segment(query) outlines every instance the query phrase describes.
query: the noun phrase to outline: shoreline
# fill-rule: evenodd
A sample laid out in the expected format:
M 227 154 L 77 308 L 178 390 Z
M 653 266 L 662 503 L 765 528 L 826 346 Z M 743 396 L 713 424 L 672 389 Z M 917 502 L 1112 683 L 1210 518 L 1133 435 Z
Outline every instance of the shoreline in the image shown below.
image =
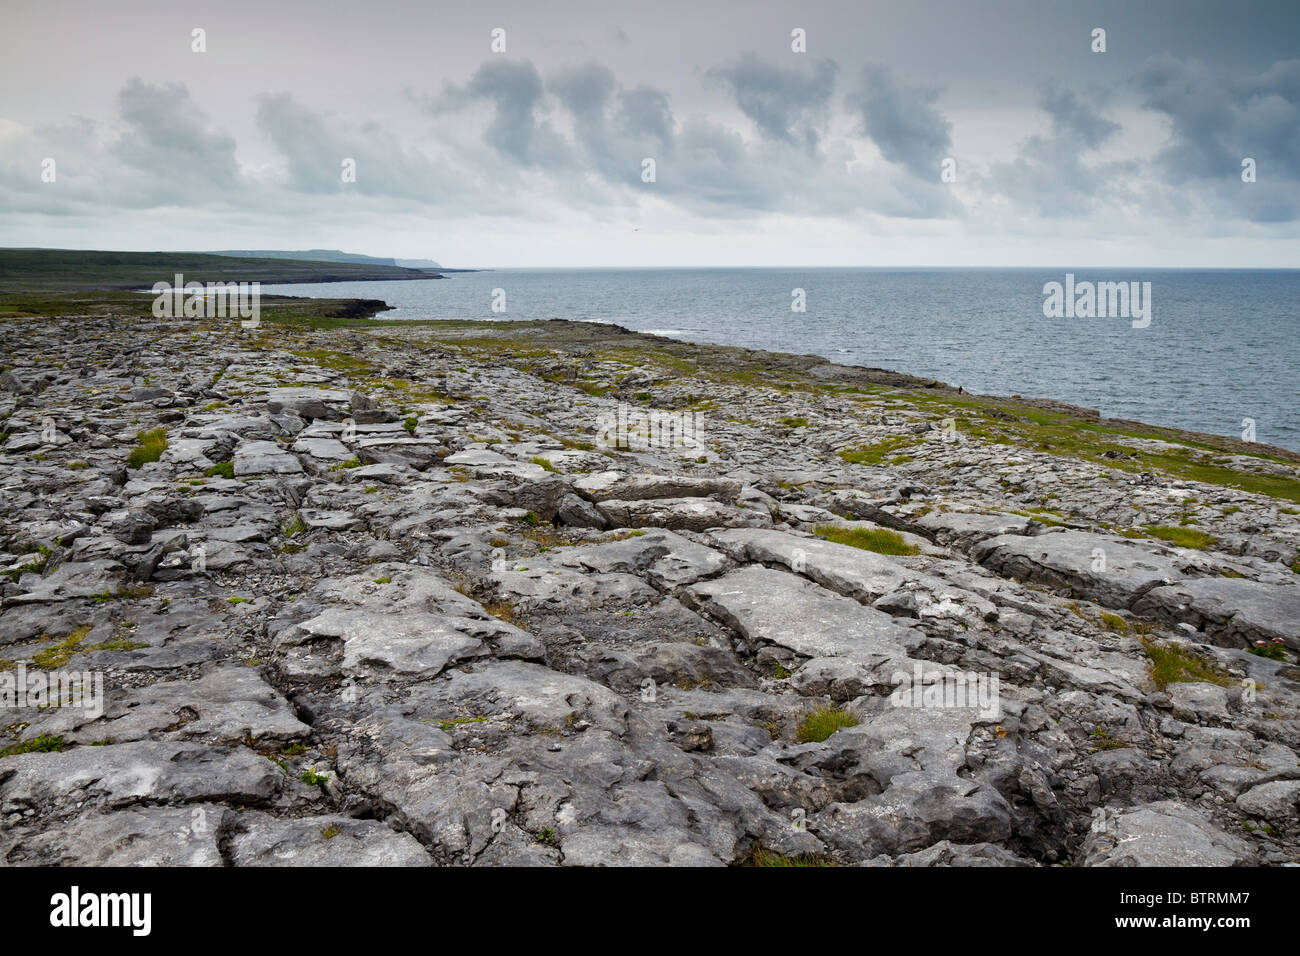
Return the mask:
M 850 370 L 860 370 L 888 377 L 907 379 L 921 388 L 938 388 L 947 393 L 964 395 L 972 398 L 1007 403 L 1013 402 L 1062 412 L 1083 420 L 1095 419 L 1098 423 L 1116 427 L 1159 430 L 1174 438 L 1189 441 L 1223 443 L 1223 447 L 1246 454 L 1273 456 L 1300 463 L 1300 451 L 1261 442 L 1249 442 L 1218 434 L 1151 423 L 1136 419 L 1103 417 L 1099 410 L 1044 396 L 1002 395 L 969 391 L 932 378 L 894 370 L 840 363 L 818 353 L 797 353 L 752 349 L 745 346 L 715 346 L 721 348 L 734 348 L 749 352 L 796 357 L 811 356 L 828 365 Z M 608 325 L 625 333 L 672 341 L 695 347 L 706 344 L 674 338 L 654 332 L 641 332 L 610 323 Z M 579 324 L 603 326 L 607 324 L 581 320 L 529 320 L 534 321 L 565 321 Z
M 1174 442 L 1201 445 L 1251 457 L 1272 457 L 1300 464 L 1300 451 L 1258 442 L 1248 442 L 1228 436 L 1150 423 L 1134 419 L 1101 417 L 1099 410 L 1048 397 L 987 394 L 967 391 L 936 379 L 888 369 L 842 364 L 817 353 L 799 353 L 750 348 L 746 346 L 699 343 L 625 328 L 619 324 L 566 319 L 520 320 L 420 319 L 375 320 L 390 328 L 411 327 L 453 328 L 468 327 L 488 339 L 499 338 L 508 347 L 511 332 L 522 331 L 525 339 L 529 338 L 528 326 L 539 330 L 569 326 L 589 329 L 591 334 L 540 336 L 543 341 L 565 351 L 584 348 L 584 337 L 598 343 L 605 332 L 626 341 L 625 336 L 640 340 L 651 351 L 664 344 L 679 347 L 663 350 L 670 354 L 689 353 L 715 358 L 733 353 L 741 357 L 740 365 L 759 365 L 812 376 L 824 382 L 832 379 L 847 387 L 858 381 L 874 385 L 883 384 L 1002 406 L 1020 406 L 1060 414 L 1077 421 L 1118 429 L 1140 431 Z

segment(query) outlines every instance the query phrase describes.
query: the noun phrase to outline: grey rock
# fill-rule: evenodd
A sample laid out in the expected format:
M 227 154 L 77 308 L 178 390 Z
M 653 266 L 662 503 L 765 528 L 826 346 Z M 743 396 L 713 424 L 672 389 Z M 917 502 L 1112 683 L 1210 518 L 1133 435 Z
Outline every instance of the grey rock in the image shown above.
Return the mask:
M 747 526 L 765 526 L 771 524 L 770 516 L 707 498 L 660 498 L 648 500 L 600 500 L 596 506 L 612 527 L 656 527 L 678 530 L 704 531 L 713 528 Z
M 246 441 L 237 446 L 234 452 L 234 473 L 237 477 L 273 474 L 293 474 L 300 473 L 304 470 L 299 460 L 275 442 L 265 441 Z
M 178 803 L 213 801 L 258 802 L 272 799 L 284 784 L 284 773 L 276 765 L 247 749 L 154 741 L 142 741 L 99 747 L 80 747 L 60 753 L 30 753 L 6 759 L 0 784 L 0 811 L 6 814 L 37 806 L 72 807 L 89 800 L 108 808 L 119 808 L 144 801 Z
M 125 543 L 134 545 L 148 543 L 156 526 L 154 517 L 145 511 L 131 510 L 117 514 L 105 516 L 104 522 L 112 535 Z
M 1255 853 L 1246 841 L 1219 828 L 1202 813 L 1175 801 L 1160 801 L 1110 815 L 1105 829 L 1091 831 L 1080 850 L 1078 864 L 1085 866 L 1247 866 L 1258 862 Z
M 217 842 L 236 814 L 226 807 L 215 804 L 198 804 L 184 807 L 141 807 L 108 812 L 87 812 L 58 827 L 36 833 L 15 833 L 13 845 L 6 849 L 7 838 L 0 836 L 0 858 L 12 865 L 127 867 L 141 866 L 156 867 L 194 866 L 217 867 L 225 865 Z
M 1186 622 L 1211 633 L 1246 642 L 1281 637 L 1290 650 L 1300 652 L 1300 585 L 1266 584 L 1242 578 L 1205 577 L 1151 589 L 1134 606 L 1134 611 L 1178 622 Z
M 1243 812 L 1270 822 L 1276 825 L 1293 820 L 1300 812 L 1300 780 L 1278 780 L 1257 785 L 1239 796 L 1236 801 L 1236 806 Z
M 1224 720 L 1228 719 L 1227 693 L 1223 687 L 1213 684 L 1201 682 L 1180 682 L 1169 685 L 1167 692 L 1170 698 L 1170 704 L 1174 717 L 1186 721 L 1195 721 L 1203 719 Z
M 560 523 L 571 527 L 604 529 L 609 523 L 604 516 L 593 504 L 574 494 L 565 494 L 559 501 L 556 511 L 556 516 Z
M 408 834 L 395 832 L 381 822 L 330 816 L 319 816 L 283 819 L 256 812 L 250 812 L 238 816 L 238 832 L 230 839 L 230 855 L 234 866 L 285 867 L 310 866 L 351 867 L 419 867 L 432 865 L 432 860 L 417 840 Z

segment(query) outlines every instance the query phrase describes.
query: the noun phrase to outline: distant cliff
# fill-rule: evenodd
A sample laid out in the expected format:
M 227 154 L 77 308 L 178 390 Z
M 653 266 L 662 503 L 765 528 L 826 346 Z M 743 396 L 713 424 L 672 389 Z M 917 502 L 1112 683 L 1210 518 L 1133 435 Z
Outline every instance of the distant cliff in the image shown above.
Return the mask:
M 364 262 L 342 262 L 325 259 L 306 260 L 291 258 L 296 253 L 268 254 L 264 257 L 206 253 L 132 252 L 49 249 L 0 249 L 0 293 L 58 292 L 97 289 L 148 289 L 157 281 L 173 281 L 175 274 L 182 273 L 186 281 L 256 281 L 266 284 L 383 280 L 420 280 L 444 278 L 436 272 L 398 267 L 379 260 Z
M 310 250 L 229 250 L 217 251 L 210 254 L 250 258 L 265 258 L 288 259 L 303 261 L 322 261 L 355 263 L 369 265 L 382 265 L 418 269 L 442 269 L 438 263 L 429 259 L 407 259 L 375 257 L 332 250 L 314 249 Z

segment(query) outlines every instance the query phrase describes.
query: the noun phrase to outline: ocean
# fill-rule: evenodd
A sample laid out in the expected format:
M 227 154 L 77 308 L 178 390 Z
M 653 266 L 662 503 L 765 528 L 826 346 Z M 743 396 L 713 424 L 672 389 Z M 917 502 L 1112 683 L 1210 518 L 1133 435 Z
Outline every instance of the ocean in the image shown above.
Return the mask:
M 977 393 L 1053 398 L 1098 409 L 1102 415 L 1237 437 L 1253 422 L 1255 440 L 1300 451 L 1300 270 L 932 269 L 595 269 L 500 270 L 449 274 L 445 280 L 262 286 L 265 294 L 380 298 L 396 308 L 382 318 L 540 319 L 557 318 L 603 322 L 681 340 L 821 355 L 837 363 L 877 367 L 941 380 Z M 1061 317 L 1046 317 L 1044 286 L 1054 281 L 1082 296 L 1086 283 L 1136 283 L 1128 317 L 1086 315 L 1087 309 L 1067 309 Z

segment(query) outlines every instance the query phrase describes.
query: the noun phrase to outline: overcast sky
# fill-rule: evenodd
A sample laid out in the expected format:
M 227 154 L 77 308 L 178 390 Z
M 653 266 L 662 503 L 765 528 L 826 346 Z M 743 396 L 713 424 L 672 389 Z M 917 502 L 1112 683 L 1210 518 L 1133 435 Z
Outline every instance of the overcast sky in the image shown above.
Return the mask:
M 447 266 L 866 265 L 1296 267 L 1300 264 L 1300 4 L 1292 0 L 1060 2 L 1049 0 L 829 0 L 440 2 L 436 0 L 154 1 L 0 0 L 0 245 L 114 249 L 335 248 L 375 255 L 435 259 Z M 1242 182 L 1244 158 L 1255 160 L 1256 182 Z M 505 30 L 505 52 L 492 52 L 492 30 Z M 806 53 L 791 50 L 795 29 L 806 32 Z M 1097 27 L 1105 29 L 1106 52 L 1092 52 Z M 204 30 L 206 52 L 192 51 L 194 30 Z M 942 181 L 944 160 L 955 162 L 956 182 Z M 355 161 L 355 182 L 343 182 L 344 160 Z M 643 181 L 644 160 L 654 160 L 655 181 Z

